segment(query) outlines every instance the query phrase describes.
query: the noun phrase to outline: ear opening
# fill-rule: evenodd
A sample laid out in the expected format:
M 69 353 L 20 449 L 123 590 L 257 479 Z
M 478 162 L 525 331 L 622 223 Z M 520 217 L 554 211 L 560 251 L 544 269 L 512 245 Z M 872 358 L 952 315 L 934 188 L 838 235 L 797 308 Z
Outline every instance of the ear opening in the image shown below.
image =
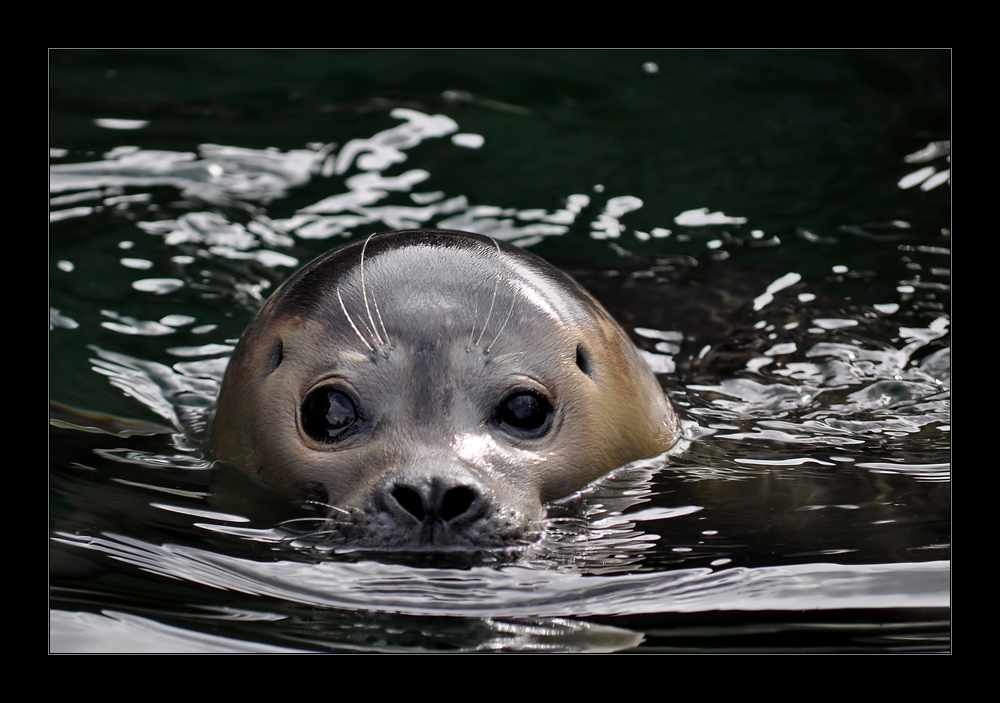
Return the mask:
M 268 365 L 267 372 L 269 376 L 272 373 L 279 367 L 283 360 L 283 341 L 279 338 L 276 342 L 268 359 Z
M 580 370 L 592 380 L 596 382 L 594 377 L 592 364 L 589 355 L 581 343 L 576 348 L 576 363 Z

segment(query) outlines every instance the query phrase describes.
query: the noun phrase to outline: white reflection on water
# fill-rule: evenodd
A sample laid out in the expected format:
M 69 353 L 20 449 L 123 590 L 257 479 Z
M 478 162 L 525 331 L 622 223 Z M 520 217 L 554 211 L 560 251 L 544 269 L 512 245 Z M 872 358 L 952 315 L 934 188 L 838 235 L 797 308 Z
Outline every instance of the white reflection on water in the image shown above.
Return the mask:
M 258 562 L 176 545 L 154 545 L 120 535 L 86 539 L 86 547 L 168 577 L 182 576 L 218 588 L 321 607 L 348 608 L 420 615 L 444 614 L 460 617 L 578 617 L 720 610 L 785 610 L 948 606 L 950 597 L 950 563 L 945 561 L 855 566 L 819 563 L 756 569 L 733 568 L 717 572 L 707 568 L 604 576 L 556 573 L 523 568 L 422 569 L 386 564 Z M 82 541 L 74 535 L 59 535 L 56 540 L 70 544 Z

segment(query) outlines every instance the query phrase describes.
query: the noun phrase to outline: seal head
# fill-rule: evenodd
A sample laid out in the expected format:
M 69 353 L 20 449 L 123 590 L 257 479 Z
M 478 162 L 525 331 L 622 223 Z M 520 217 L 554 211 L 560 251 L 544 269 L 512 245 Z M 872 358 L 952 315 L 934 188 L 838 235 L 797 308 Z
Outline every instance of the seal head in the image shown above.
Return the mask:
M 377 548 L 506 547 L 530 539 L 544 514 L 543 504 L 570 494 L 626 462 L 667 451 L 679 439 L 679 424 L 659 384 L 624 332 L 591 296 L 564 274 L 534 255 L 477 233 L 415 230 L 380 234 L 330 252 L 303 268 L 275 293 L 246 330 L 227 367 L 209 439 L 209 451 L 216 459 L 232 462 L 289 496 L 325 507 L 331 528 L 352 545 Z

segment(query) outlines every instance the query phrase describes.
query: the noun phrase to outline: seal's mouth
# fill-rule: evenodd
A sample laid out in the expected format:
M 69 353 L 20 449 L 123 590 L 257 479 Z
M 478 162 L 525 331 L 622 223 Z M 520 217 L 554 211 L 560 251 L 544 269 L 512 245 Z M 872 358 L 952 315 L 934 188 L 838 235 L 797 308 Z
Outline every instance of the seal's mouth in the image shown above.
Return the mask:
M 291 519 L 278 524 L 277 529 L 285 535 L 284 544 L 296 550 L 321 558 L 347 557 L 424 566 L 466 566 L 510 563 L 541 539 L 545 531 L 544 521 L 501 520 L 495 515 L 483 516 L 474 521 L 441 519 L 417 521 L 401 525 L 378 511 L 350 510 L 313 503 L 309 506 L 313 512 L 325 510 L 327 515 Z

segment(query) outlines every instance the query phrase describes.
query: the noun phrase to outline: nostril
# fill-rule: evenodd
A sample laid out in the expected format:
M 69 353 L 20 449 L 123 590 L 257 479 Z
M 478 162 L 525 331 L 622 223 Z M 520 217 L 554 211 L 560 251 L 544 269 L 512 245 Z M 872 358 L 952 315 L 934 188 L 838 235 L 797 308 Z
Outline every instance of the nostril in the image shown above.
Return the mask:
M 392 495 L 399 505 L 412 515 L 419 521 L 423 521 L 425 516 L 424 506 L 421 497 L 418 492 L 405 486 L 397 486 L 392 491 Z
M 476 495 L 475 491 L 465 486 L 460 486 L 448 490 L 443 497 L 441 509 L 441 516 L 445 521 L 449 521 L 467 512 L 475 501 Z

